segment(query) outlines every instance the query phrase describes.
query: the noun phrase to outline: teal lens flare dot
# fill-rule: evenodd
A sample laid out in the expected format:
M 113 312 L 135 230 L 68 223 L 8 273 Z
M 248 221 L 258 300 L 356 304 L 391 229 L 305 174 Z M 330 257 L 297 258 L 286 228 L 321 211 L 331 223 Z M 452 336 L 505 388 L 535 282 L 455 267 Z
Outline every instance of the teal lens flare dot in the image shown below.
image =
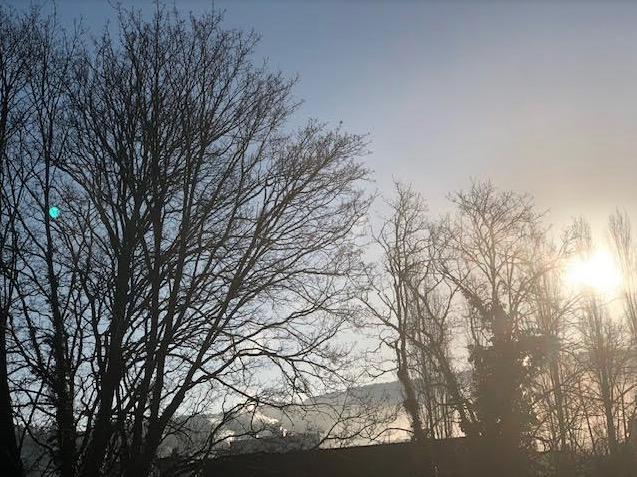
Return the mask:
M 54 219 L 58 218 L 60 212 L 58 208 L 54 206 L 54 207 L 49 208 L 49 216 Z

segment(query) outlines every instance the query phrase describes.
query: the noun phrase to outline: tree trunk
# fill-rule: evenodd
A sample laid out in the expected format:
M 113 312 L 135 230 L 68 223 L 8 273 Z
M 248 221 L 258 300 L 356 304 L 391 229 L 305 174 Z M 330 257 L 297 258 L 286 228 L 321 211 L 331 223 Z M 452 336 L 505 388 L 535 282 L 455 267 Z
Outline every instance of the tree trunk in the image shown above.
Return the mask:
M 602 369 L 601 376 L 601 391 L 605 417 L 609 447 L 609 451 L 611 455 L 615 455 L 617 453 L 618 447 L 617 435 L 614 421 L 613 410 L 613 400 L 612 391 L 606 371 Z
M 403 388 L 405 396 L 403 403 L 405 409 L 411 420 L 413 435 L 415 441 L 424 441 L 426 436 L 423 426 L 418 406 L 418 402 L 415 390 L 413 384 L 409 375 L 406 352 L 404 348 L 397 344 L 396 350 L 398 361 L 398 367 L 397 376 Z
M 106 453 L 106 449 L 111 436 L 111 424 L 112 408 L 114 396 L 124 371 L 122 355 L 122 343 L 126 317 L 127 299 L 129 289 L 131 252 L 129 242 L 124 244 L 118 263 L 118 276 L 114 298 L 113 315 L 113 320 L 111 324 L 111 339 L 108 349 L 108 361 L 101 380 L 100 401 L 91 439 L 86 454 L 86 458 L 81 475 L 87 477 L 101 475 L 101 470 Z M 132 238 L 130 229 L 127 238 Z
M 15 426 L 13 420 L 11 399 L 8 382 L 7 356 L 6 343 L 6 328 L 8 317 L 5 310 L 0 310 L 0 474 L 10 476 L 23 476 L 23 469 L 15 433 Z

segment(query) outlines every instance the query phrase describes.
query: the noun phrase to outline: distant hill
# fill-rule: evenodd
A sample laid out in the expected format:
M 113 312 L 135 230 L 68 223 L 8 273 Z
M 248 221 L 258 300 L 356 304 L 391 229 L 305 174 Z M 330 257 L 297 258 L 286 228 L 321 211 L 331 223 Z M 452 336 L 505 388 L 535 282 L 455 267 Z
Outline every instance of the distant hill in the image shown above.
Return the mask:
M 218 436 L 227 438 L 225 442 L 218 446 L 218 450 L 231 450 L 233 441 L 235 449 L 243 448 L 251 451 L 260 450 L 259 439 L 264 450 L 275 447 L 278 451 L 285 451 L 287 441 L 290 449 L 313 447 L 321 440 L 321 447 L 334 447 L 369 444 L 376 442 L 396 442 L 408 439 L 408 421 L 401 407 L 403 398 L 400 384 L 396 381 L 371 384 L 313 398 L 297 406 L 288 406 L 283 409 L 272 407 L 265 407 L 241 414 L 224 424 L 218 432 Z M 211 431 L 220 421 L 221 415 L 202 414 L 195 416 L 182 416 L 175 419 L 175 428 L 181 428 L 179 432 L 166 438 L 159 449 L 160 457 L 186 453 L 204 445 Z M 347 436 L 347 440 L 338 437 Z

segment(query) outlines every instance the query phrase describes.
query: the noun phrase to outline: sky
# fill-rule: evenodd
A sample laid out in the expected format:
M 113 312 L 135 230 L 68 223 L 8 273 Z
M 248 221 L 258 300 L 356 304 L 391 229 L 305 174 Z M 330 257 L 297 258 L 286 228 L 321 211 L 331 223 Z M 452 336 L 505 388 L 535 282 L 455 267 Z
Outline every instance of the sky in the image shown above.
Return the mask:
M 175 0 L 181 12 L 225 10 L 226 26 L 253 29 L 263 36 L 256 57 L 267 57 L 273 67 L 300 78 L 294 94 L 304 102 L 295 120 L 300 124 L 311 117 L 336 125 L 340 120 L 348 131 L 369 134 L 371 154 L 363 159 L 374 172 L 375 187 L 382 193 L 391 194 L 393 180 L 409 182 L 426 198 L 433 215 L 446 211 L 446 193 L 468 187 L 472 179 L 490 179 L 500 187 L 533 194 L 540 209 L 549 209 L 549 220 L 562 227 L 572 217 L 583 215 L 590 219 L 601 238 L 608 216 L 617 206 L 629 212 L 637 222 L 637 25 L 637 2 L 510 2 L 324 1 Z M 97 32 L 107 20 L 114 21 L 113 9 L 104 0 L 57 0 L 59 18 L 70 25 L 74 18 L 82 17 L 84 25 Z M 152 13 L 152 0 L 121 2 Z M 13 8 L 23 8 L 27 1 L 4 1 Z

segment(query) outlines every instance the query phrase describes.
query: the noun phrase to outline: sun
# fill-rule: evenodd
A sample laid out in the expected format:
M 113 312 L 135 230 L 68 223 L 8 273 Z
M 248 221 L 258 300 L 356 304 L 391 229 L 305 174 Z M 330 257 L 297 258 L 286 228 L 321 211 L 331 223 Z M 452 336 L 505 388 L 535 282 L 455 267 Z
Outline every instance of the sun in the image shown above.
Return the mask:
M 622 275 L 612 256 L 607 250 L 597 249 L 587 256 L 574 259 L 566 266 L 565 273 L 566 283 L 577 290 L 584 290 L 591 291 L 607 296 L 616 294 L 620 287 L 622 282 Z

